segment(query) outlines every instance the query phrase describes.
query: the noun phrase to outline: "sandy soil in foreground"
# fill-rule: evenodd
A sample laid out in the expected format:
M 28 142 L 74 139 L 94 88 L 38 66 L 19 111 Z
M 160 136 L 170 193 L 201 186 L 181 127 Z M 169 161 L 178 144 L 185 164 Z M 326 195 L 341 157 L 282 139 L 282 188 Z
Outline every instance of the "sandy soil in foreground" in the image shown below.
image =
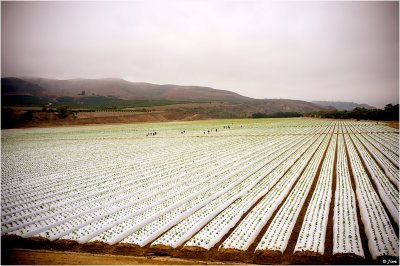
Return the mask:
M 1 264 L 26 265 L 34 264 L 39 265 L 60 265 L 64 264 L 75 265 L 125 265 L 129 264 L 134 265 L 144 264 L 153 265 L 206 265 L 225 264 L 220 262 L 211 262 L 192 260 L 181 259 L 168 257 L 152 256 L 141 257 L 137 256 L 123 256 L 104 254 L 95 254 L 60 251 L 33 250 L 25 249 L 12 249 L 10 250 L 3 250 L 1 257 Z

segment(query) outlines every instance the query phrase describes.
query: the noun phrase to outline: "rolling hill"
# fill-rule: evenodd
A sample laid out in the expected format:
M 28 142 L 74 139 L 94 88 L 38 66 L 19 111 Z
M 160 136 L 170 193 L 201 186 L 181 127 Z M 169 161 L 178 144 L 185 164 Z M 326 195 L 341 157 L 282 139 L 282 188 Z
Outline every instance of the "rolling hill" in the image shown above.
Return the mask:
M 158 85 L 149 83 L 129 82 L 122 79 L 109 78 L 103 79 L 79 79 L 61 80 L 37 78 L 27 78 L 23 79 L 11 78 L 4 78 L 1 83 L 13 87 L 23 84 L 23 89 L 18 90 L 21 92 L 24 88 L 26 93 L 31 93 L 35 96 L 41 96 L 45 95 L 54 98 L 63 96 L 72 97 L 95 96 L 110 96 L 119 98 L 125 100 L 155 100 L 178 101 L 237 101 L 248 100 L 249 98 L 230 91 L 220 90 L 207 87 L 170 85 Z M 35 91 L 30 88 L 37 88 Z
M 154 110 L 161 110 L 157 106 L 168 106 L 168 110 L 163 107 L 162 111 L 170 111 L 188 114 L 200 114 L 210 118 L 237 118 L 248 117 L 257 112 L 269 114 L 280 112 L 287 112 L 308 113 L 328 109 L 305 101 L 282 99 L 254 99 L 229 91 L 197 86 L 161 85 L 147 83 L 129 82 L 122 79 L 111 78 L 101 79 L 79 79 L 61 80 L 37 78 L 2 78 L 2 106 L 41 106 L 51 103 L 55 105 L 67 105 L 74 108 L 110 107 L 119 109 L 128 108 L 150 107 Z
M 365 104 L 360 104 L 352 102 L 346 102 L 328 101 L 314 101 L 310 102 L 313 103 L 322 107 L 332 107 L 338 110 L 338 111 L 342 111 L 347 110 L 345 111 L 350 111 L 354 109 L 359 107 L 369 109 L 376 109 L 376 107 Z

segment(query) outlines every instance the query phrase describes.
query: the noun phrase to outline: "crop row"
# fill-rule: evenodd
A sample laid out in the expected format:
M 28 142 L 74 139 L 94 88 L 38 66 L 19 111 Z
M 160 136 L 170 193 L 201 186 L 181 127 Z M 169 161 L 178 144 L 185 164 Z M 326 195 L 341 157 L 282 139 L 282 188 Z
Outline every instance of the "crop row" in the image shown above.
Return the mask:
M 369 253 L 374 259 L 383 255 L 398 256 L 399 241 L 395 229 L 398 225 L 399 201 L 398 131 L 380 123 L 305 119 L 271 119 L 267 120 L 219 120 L 207 122 L 83 127 L 60 129 L 38 129 L 7 131 L 2 135 L 2 175 L 1 218 L 2 234 L 15 234 L 24 237 L 40 236 L 52 240 L 63 239 L 74 240 L 80 243 L 99 241 L 110 244 L 123 243 L 144 246 L 196 247 L 206 250 L 213 248 L 254 252 L 275 251 L 283 254 L 290 247 L 293 254 L 308 251 L 323 255 L 327 252 L 326 242 L 332 242 L 331 254 L 354 255 L 364 258 Z M 156 137 L 146 137 L 145 132 L 157 131 Z M 368 239 L 368 248 L 361 240 L 363 236 Z

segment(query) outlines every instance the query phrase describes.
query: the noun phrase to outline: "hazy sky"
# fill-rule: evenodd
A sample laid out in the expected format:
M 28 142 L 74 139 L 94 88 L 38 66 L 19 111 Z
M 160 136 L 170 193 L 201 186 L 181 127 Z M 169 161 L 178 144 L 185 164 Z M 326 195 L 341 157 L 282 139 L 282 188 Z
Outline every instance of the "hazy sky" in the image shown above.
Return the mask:
M 258 98 L 286 98 L 291 99 L 353 101 L 381 107 L 388 103 L 399 103 L 399 2 L 296 2 L 198 0 L 164 1 L 144 0 L 127 2 L 1 2 L 2 76 L 34 76 L 59 79 L 119 77 L 127 80 L 163 84 L 197 85 L 230 90 L 246 96 Z

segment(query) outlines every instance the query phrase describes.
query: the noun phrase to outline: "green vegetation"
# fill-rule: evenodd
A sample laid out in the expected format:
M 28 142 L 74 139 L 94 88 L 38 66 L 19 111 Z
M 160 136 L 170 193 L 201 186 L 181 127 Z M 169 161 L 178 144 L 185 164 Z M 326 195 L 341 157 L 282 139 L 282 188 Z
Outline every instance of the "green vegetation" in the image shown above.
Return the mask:
M 33 112 L 32 110 L 28 110 L 28 111 L 23 112 L 20 117 L 21 122 L 29 122 L 33 120 Z
M 162 106 L 169 105 L 187 103 L 191 103 L 188 101 L 158 101 L 154 100 L 150 101 L 142 100 L 126 100 L 111 96 L 88 96 L 86 97 L 75 98 L 73 97 L 60 97 L 56 98 L 57 102 L 56 105 L 60 104 L 69 106 L 72 108 L 84 108 L 107 109 L 117 109 L 141 107 Z
M 254 113 L 252 114 L 252 118 L 285 118 L 296 117 L 300 117 L 303 115 L 297 112 L 278 112 L 270 114 L 263 113 L 257 112 L 259 113 Z
M 12 128 L 16 127 L 17 122 L 16 120 L 16 116 L 13 109 L 9 108 L 2 108 L 1 111 L 1 128 Z
M 23 112 L 18 114 L 11 108 L 2 108 L 1 111 L 1 127 L 2 129 L 9 128 L 14 128 L 20 126 L 21 124 L 25 124 L 33 121 L 34 119 L 34 111 L 30 110 L 23 111 Z
M 395 121 L 399 120 L 399 104 L 395 105 L 389 104 L 383 109 L 376 109 L 356 108 L 351 111 L 321 111 L 312 113 L 307 116 L 323 118 L 348 119 L 369 120 L 376 120 Z
M 174 101 L 152 100 L 126 100 L 111 96 L 97 96 L 75 97 L 62 96 L 55 99 L 28 95 L 7 95 L 2 97 L 2 106 L 42 106 L 51 103 L 54 107 L 67 105 L 71 108 L 77 109 L 83 109 L 88 108 L 105 110 L 110 109 L 116 110 L 126 108 L 148 107 L 155 106 L 162 106 L 186 103 L 192 103 L 189 101 Z
M 34 96 L 28 95 L 3 95 L 1 101 L 2 106 L 41 106 L 47 104 L 52 101 L 51 100 L 51 99 Z
M 63 106 L 58 106 L 56 110 L 57 110 L 57 114 L 60 119 L 64 119 L 64 118 L 68 117 L 68 114 L 69 116 L 71 112 L 70 111 L 68 106 L 62 105 Z

